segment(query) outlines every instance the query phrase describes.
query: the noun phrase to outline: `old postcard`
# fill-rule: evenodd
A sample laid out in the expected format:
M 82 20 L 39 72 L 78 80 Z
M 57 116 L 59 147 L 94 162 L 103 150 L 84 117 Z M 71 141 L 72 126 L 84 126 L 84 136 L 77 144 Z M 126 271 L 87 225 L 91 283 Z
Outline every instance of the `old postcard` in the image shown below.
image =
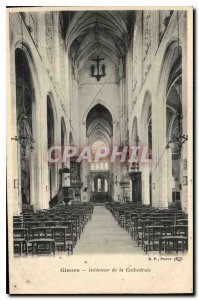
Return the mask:
M 193 187 L 192 178 L 193 101 L 192 89 L 193 81 L 193 11 L 191 7 L 19 7 L 7 9 L 7 182 L 9 278 L 9 294 L 193 294 Z

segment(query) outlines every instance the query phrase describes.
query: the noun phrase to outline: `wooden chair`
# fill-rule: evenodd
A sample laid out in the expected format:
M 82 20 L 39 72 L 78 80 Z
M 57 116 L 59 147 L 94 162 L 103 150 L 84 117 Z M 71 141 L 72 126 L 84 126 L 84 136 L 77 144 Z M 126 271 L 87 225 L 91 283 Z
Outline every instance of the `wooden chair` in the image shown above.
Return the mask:
M 28 235 L 28 230 L 25 228 L 13 228 L 13 233 L 14 241 L 13 239 L 14 252 L 15 256 L 17 254 L 22 255 L 23 253 L 27 255 L 28 251 L 27 245 Z
M 149 251 L 159 250 L 159 238 L 161 238 L 163 233 L 164 227 L 165 226 L 155 225 L 153 226 L 146 226 L 147 235 L 147 239 L 143 244 L 144 251 L 147 253 Z
M 174 252 L 179 253 L 177 252 L 182 251 L 183 254 L 183 252 L 188 250 L 188 238 L 183 236 L 164 236 L 159 239 L 159 252 L 160 254 L 163 250 L 166 253 Z
M 49 237 L 48 234 L 48 228 L 46 227 L 32 227 L 34 228 L 30 228 L 29 231 L 29 239 L 43 239 Z
M 56 221 L 50 220 L 52 221 L 45 221 L 44 224 L 45 227 L 54 227 L 60 224 L 60 221 Z
M 25 228 L 25 223 L 21 221 L 14 221 L 13 224 L 13 228 Z
M 30 252 L 31 250 L 32 255 L 39 254 L 46 254 L 48 255 L 53 254 L 54 256 L 55 252 L 55 243 L 54 239 L 33 239 L 28 241 Z
M 13 228 L 13 235 L 14 239 L 22 239 L 27 240 L 28 238 L 28 229 L 26 228 Z
M 23 218 L 22 216 L 13 216 L 13 222 L 20 222 L 24 219 Z
M 176 221 L 176 225 L 188 225 L 188 219 L 177 219 Z
M 27 240 L 26 240 L 22 238 L 14 238 L 13 244 L 14 250 L 14 255 L 19 254 L 21 256 L 23 254 L 27 255 L 28 253 Z
M 172 235 L 175 236 L 183 236 L 188 237 L 188 225 L 173 225 L 171 226 L 172 230 Z
M 42 222 L 36 221 L 32 222 L 34 221 L 27 221 L 29 222 L 25 222 L 25 224 L 26 228 L 31 229 L 31 228 L 40 227 L 42 226 Z
M 67 252 L 72 254 L 73 252 L 73 248 L 74 244 L 72 231 L 71 230 L 71 226 L 69 227 L 53 227 L 51 228 L 52 232 L 52 238 L 54 239 L 55 243 L 55 247 L 58 251 L 62 251 Z
M 155 219 L 145 219 L 147 220 L 142 220 L 142 222 L 140 222 L 141 228 L 142 229 L 138 232 L 137 237 L 138 246 L 140 246 L 141 243 L 142 250 L 144 246 L 144 242 L 148 240 L 148 230 L 146 229 L 148 226 L 152 226 L 157 225 L 157 220 Z

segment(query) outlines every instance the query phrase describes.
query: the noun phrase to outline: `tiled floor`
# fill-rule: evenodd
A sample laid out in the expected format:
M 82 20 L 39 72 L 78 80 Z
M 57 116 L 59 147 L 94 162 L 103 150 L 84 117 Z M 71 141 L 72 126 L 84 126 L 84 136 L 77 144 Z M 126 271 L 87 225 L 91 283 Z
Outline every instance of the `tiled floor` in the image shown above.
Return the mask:
M 112 253 L 117 254 L 124 253 L 128 254 L 132 253 L 139 254 L 143 252 L 140 248 L 139 249 L 128 233 L 123 229 L 119 227 L 116 221 L 108 210 L 103 206 L 95 206 L 91 221 L 86 225 L 85 229 L 80 238 L 74 250 L 74 254 L 99 254 Z

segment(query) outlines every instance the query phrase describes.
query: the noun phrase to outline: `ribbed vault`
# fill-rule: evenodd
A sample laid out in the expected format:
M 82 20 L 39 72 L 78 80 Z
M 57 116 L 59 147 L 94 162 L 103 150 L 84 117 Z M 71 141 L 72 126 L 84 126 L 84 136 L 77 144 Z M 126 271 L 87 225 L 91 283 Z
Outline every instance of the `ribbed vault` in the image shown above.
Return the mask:
M 111 145 L 111 138 L 113 134 L 112 121 L 112 117 L 108 109 L 102 105 L 100 104 L 96 104 L 90 111 L 87 116 L 86 123 L 86 130 L 89 144 L 93 144 L 96 141 L 101 140 L 107 145 Z
M 132 11 L 81 11 L 77 12 L 62 12 L 63 16 L 63 23 L 67 25 L 66 36 L 66 46 L 74 64 L 80 69 L 86 60 L 94 54 L 99 53 L 99 52 L 112 59 L 115 65 L 117 66 L 119 60 L 125 61 L 124 60 L 129 43 L 129 37 L 132 30 L 133 23 L 132 21 L 134 15 Z

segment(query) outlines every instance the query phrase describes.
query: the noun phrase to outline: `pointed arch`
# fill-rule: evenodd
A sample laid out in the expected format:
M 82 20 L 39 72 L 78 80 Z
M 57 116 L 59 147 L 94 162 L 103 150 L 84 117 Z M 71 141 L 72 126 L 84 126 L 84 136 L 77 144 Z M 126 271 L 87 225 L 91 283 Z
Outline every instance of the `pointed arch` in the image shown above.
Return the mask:
M 96 104 L 88 113 L 86 119 L 86 133 L 90 143 L 91 139 L 93 141 L 100 140 L 106 140 L 110 146 L 111 142 L 111 139 L 113 134 L 112 117 L 112 116 L 108 109 L 104 106 L 100 104 Z
M 141 118 L 141 133 L 140 139 L 141 139 L 143 143 L 149 143 L 148 137 L 148 133 L 149 127 L 153 126 L 152 125 L 152 103 L 151 94 L 148 90 L 145 94 L 143 103 L 142 107 Z M 152 129 L 151 127 L 150 130 Z
M 15 50 L 15 69 L 16 91 L 16 118 L 17 134 L 20 138 L 26 136 L 35 141 L 37 137 L 36 130 L 36 93 L 38 86 L 32 71 L 33 62 L 31 54 L 25 46 L 21 48 L 17 43 Z M 25 141 L 25 152 L 20 145 L 20 151 L 17 158 L 19 163 L 19 168 L 18 172 L 19 176 L 19 196 L 21 201 L 22 209 L 24 205 L 34 204 L 34 199 L 35 189 L 36 191 L 38 186 L 37 175 L 35 172 L 37 161 L 36 157 L 37 153 L 36 149 L 33 151 L 29 151 L 29 146 Z M 32 146 L 34 148 L 34 142 Z
M 181 61 L 182 59 L 182 48 L 180 40 L 177 38 L 173 38 L 168 44 L 165 51 L 162 64 L 158 78 L 159 78 L 158 85 L 158 95 L 162 93 L 164 101 L 166 101 L 166 96 L 173 81 L 181 75 L 182 71 Z
M 135 115 L 133 122 L 131 134 L 131 140 L 132 146 L 137 146 L 138 142 L 138 127 L 137 122 L 137 118 Z

